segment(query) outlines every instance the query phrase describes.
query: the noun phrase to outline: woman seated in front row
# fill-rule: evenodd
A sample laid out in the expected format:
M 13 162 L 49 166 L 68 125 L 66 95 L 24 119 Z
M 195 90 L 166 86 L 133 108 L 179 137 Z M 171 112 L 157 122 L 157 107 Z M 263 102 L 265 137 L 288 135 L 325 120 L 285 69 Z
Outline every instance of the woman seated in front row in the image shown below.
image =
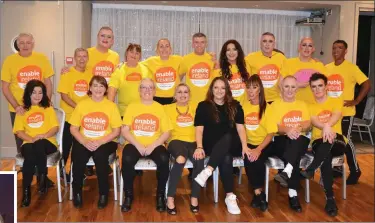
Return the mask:
M 265 161 L 275 152 L 272 148 L 272 139 L 274 134 L 269 132 L 269 119 L 271 114 L 268 111 L 267 103 L 265 97 L 264 89 L 260 78 L 257 74 L 253 74 L 246 82 L 246 90 L 248 101 L 244 100 L 242 105 L 244 112 L 245 126 L 243 131 L 239 131 L 239 134 L 246 134 L 247 138 L 247 147 L 244 148 L 243 155 L 246 172 L 249 180 L 249 183 L 252 187 L 254 191 L 254 195 L 251 204 L 252 207 L 257 208 L 264 212 L 268 209 L 268 205 L 265 194 L 262 190 L 265 182 Z M 246 127 L 246 133 L 244 132 Z
M 70 130 L 74 138 L 72 153 L 73 170 L 72 168 L 73 178 L 73 203 L 76 208 L 81 208 L 83 203 L 82 192 L 83 180 L 84 174 L 88 160 L 92 156 L 96 166 L 99 189 L 99 198 L 97 206 L 100 209 L 104 208 L 108 202 L 109 183 L 108 178 L 109 173 L 108 162 L 109 156 L 117 150 L 117 144 L 114 140 L 120 135 L 121 118 L 118 110 L 116 104 L 106 98 L 108 87 L 105 77 L 99 76 L 93 76 L 89 84 L 88 98 L 79 102 L 73 112 L 69 121 L 71 125 Z
M 21 153 L 24 158 L 24 161 L 22 171 L 23 177 L 22 184 L 23 190 L 22 207 L 26 207 L 30 205 L 31 197 L 31 192 L 30 188 L 36 165 L 37 167 L 39 176 L 38 191 L 41 195 L 47 192 L 47 155 L 51 154 L 57 151 L 57 142 L 55 136 L 59 128 L 59 124 L 54 110 L 50 103 L 46 90 L 46 86 L 40 80 L 31 80 L 26 85 L 23 97 L 24 108 L 26 112 L 22 115 L 17 114 L 15 120 L 13 131 L 17 136 L 23 140 L 23 144 L 21 148 Z
M 175 160 L 169 176 L 169 181 L 167 199 L 167 212 L 172 215 L 178 214 L 175 206 L 174 199 L 178 182 L 181 176 L 185 164 L 188 158 L 193 164 L 193 168 L 192 177 L 195 178 L 199 172 L 203 171 L 204 165 L 204 157 L 199 148 L 197 148 L 195 140 L 195 133 L 194 120 L 196 109 L 196 103 L 189 101 L 190 97 L 190 88 L 184 83 L 180 83 L 176 88 L 174 96 L 176 103 L 164 106 L 167 114 L 170 118 L 173 127 L 169 141 L 168 150 Z M 200 192 L 200 185 L 196 182 L 192 180 L 190 204 L 190 210 L 194 213 L 199 212 L 198 199 Z
M 236 196 L 233 192 L 233 160 L 232 151 L 234 134 L 238 135 L 235 130 L 244 124 L 243 110 L 239 102 L 233 99 L 228 80 L 223 77 L 215 77 L 208 90 L 205 101 L 200 102 L 197 107 L 194 125 L 196 126 L 196 134 L 197 152 L 200 157 L 207 155 L 210 157 L 207 167 L 202 170 L 194 179 L 199 185 L 203 186 L 214 170 L 218 167 L 226 195 L 225 202 L 229 213 L 234 214 L 240 214 L 241 212 L 238 206 Z M 246 147 L 246 137 L 241 138 L 242 148 Z

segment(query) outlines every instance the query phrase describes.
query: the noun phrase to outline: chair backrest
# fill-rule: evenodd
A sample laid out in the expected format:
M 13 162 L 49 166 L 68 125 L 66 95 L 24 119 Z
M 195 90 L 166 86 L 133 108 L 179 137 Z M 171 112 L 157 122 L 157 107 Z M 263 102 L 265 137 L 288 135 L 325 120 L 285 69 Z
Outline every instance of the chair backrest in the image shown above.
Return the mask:
M 56 114 L 59 122 L 59 130 L 57 134 L 56 135 L 56 139 L 59 146 L 59 150 L 62 154 L 62 143 L 63 133 L 65 121 L 65 113 L 62 109 L 58 108 L 54 108 Z
M 371 122 L 370 125 L 371 125 L 374 118 L 374 96 L 371 96 L 367 97 L 367 99 L 366 104 L 363 115 L 363 119 L 369 120 Z

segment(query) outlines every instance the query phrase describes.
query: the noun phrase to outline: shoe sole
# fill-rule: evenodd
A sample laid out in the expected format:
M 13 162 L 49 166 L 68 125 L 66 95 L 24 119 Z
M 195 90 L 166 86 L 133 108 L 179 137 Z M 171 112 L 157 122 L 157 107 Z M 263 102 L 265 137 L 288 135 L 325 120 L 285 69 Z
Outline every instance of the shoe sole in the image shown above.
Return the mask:
M 280 182 L 281 185 L 286 185 L 287 187 L 288 183 L 285 181 L 286 180 L 279 175 L 276 175 L 274 179 L 279 182 Z

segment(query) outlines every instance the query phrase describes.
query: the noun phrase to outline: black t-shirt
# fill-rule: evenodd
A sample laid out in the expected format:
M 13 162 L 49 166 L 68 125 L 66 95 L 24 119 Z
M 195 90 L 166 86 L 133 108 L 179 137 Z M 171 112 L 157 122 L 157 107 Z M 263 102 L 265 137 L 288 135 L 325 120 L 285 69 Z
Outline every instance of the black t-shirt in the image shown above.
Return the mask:
M 203 135 L 203 146 L 205 150 L 211 150 L 218 140 L 227 133 L 230 132 L 237 135 L 236 128 L 236 124 L 244 124 L 244 113 L 241 105 L 237 101 L 237 111 L 235 115 L 235 123 L 231 123 L 229 119 L 229 115 L 226 111 L 226 105 L 219 105 L 215 104 L 217 109 L 219 113 L 219 122 L 216 122 L 212 113 L 211 104 L 206 101 L 201 101 L 198 105 L 196 112 L 194 123 L 195 126 L 204 126 Z

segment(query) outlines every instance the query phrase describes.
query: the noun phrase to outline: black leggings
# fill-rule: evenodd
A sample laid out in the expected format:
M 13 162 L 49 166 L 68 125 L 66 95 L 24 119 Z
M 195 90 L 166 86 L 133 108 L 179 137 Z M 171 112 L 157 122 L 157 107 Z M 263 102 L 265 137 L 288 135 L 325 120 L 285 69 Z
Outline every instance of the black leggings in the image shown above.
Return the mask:
M 31 185 L 36 165 L 38 170 L 39 174 L 47 174 L 47 155 L 51 154 L 57 151 L 56 146 L 46 139 L 42 139 L 32 143 L 26 143 L 21 146 L 21 153 L 24 158 L 23 168 L 22 169 L 23 179 L 22 184 L 23 182 L 23 188 L 29 187 Z
M 207 156 L 210 156 L 207 166 L 211 166 L 214 169 L 219 168 L 220 177 L 223 184 L 224 189 L 227 194 L 233 192 L 233 157 L 231 153 L 232 141 L 233 138 L 231 133 L 228 133 L 221 137 L 218 141 L 209 152 L 209 154 L 206 153 Z
M 65 166 L 68 160 L 71 149 L 73 142 L 73 137 L 70 131 L 70 126 L 72 125 L 66 121 L 64 125 L 63 134 L 62 144 L 63 158 L 64 164 Z
M 189 159 L 193 164 L 193 168 L 192 177 L 193 179 L 203 170 L 204 166 L 204 159 L 197 160 L 192 157 L 196 148 L 196 142 L 188 142 L 177 140 L 172 140 L 168 146 L 168 150 L 172 156 L 175 160 L 172 168 L 169 175 L 168 197 L 174 197 L 176 192 L 178 182 L 180 179 L 185 163 L 178 163 L 176 160 L 179 156 L 185 157 L 185 160 Z M 192 182 L 191 197 L 198 198 L 200 193 L 200 186 L 194 179 Z
M 299 168 L 301 157 L 305 154 L 308 147 L 310 141 L 307 137 L 302 135 L 295 140 L 290 139 L 285 135 L 280 136 L 274 136 L 274 144 L 275 150 L 281 150 L 283 153 L 282 159 L 286 165 L 289 163 L 293 166 L 293 170 L 291 176 L 288 181 L 288 188 L 296 190 L 298 188 L 299 184 L 300 171 Z
M 123 148 L 122 163 L 122 173 L 124 186 L 124 190 L 128 190 L 133 191 L 133 184 L 134 178 L 136 174 L 135 170 L 135 166 L 138 161 L 142 156 L 133 144 L 128 144 Z M 152 159 L 156 163 L 157 167 L 156 175 L 158 180 L 157 191 L 159 193 L 164 193 L 169 174 L 169 153 L 163 145 L 158 146 L 146 157 Z
M 72 154 L 73 170 L 72 168 L 73 176 L 73 180 L 72 185 L 74 194 L 82 192 L 83 180 L 84 176 L 84 172 L 86 168 L 86 164 L 92 155 L 96 168 L 96 174 L 98 179 L 99 189 L 99 195 L 108 195 L 109 189 L 109 184 L 108 180 L 109 170 L 108 165 L 109 157 L 111 154 L 116 152 L 117 147 L 117 143 L 112 141 L 102 145 L 95 151 L 90 151 L 76 140 L 74 140 L 73 145 Z
M 272 141 L 268 146 L 264 148 L 256 161 L 250 162 L 245 154 L 244 160 L 245 168 L 249 183 L 252 186 L 253 190 L 259 189 L 264 187 L 265 179 L 265 163 L 270 156 L 282 156 L 282 152 L 281 154 L 277 154 L 278 151 L 274 151 L 276 150 L 272 148 Z M 257 145 L 248 144 L 248 148 L 253 149 L 257 148 Z
M 321 173 L 323 181 L 324 189 L 327 197 L 331 197 L 334 195 L 332 187 L 333 183 L 332 162 L 332 158 L 338 156 L 343 155 L 345 146 L 344 144 L 336 142 L 337 143 L 331 144 L 325 141 L 324 143 L 322 139 L 318 139 L 313 141 L 312 148 L 314 152 L 314 159 L 312 163 L 305 170 L 314 170 L 320 167 L 321 169 Z M 343 140 L 342 135 L 338 135 L 336 139 Z
M 343 136 L 347 137 L 348 141 L 344 151 L 346 156 L 348 167 L 349 165 L 350 172 L 355 172 L 359 170 L 359 165 L 356 158 L 356 152 L 355 147 L 351 139 L 351 131 L 353 123 L 354 116 L 344 116 L 341 121 L 342 126 L 342 130 Z

